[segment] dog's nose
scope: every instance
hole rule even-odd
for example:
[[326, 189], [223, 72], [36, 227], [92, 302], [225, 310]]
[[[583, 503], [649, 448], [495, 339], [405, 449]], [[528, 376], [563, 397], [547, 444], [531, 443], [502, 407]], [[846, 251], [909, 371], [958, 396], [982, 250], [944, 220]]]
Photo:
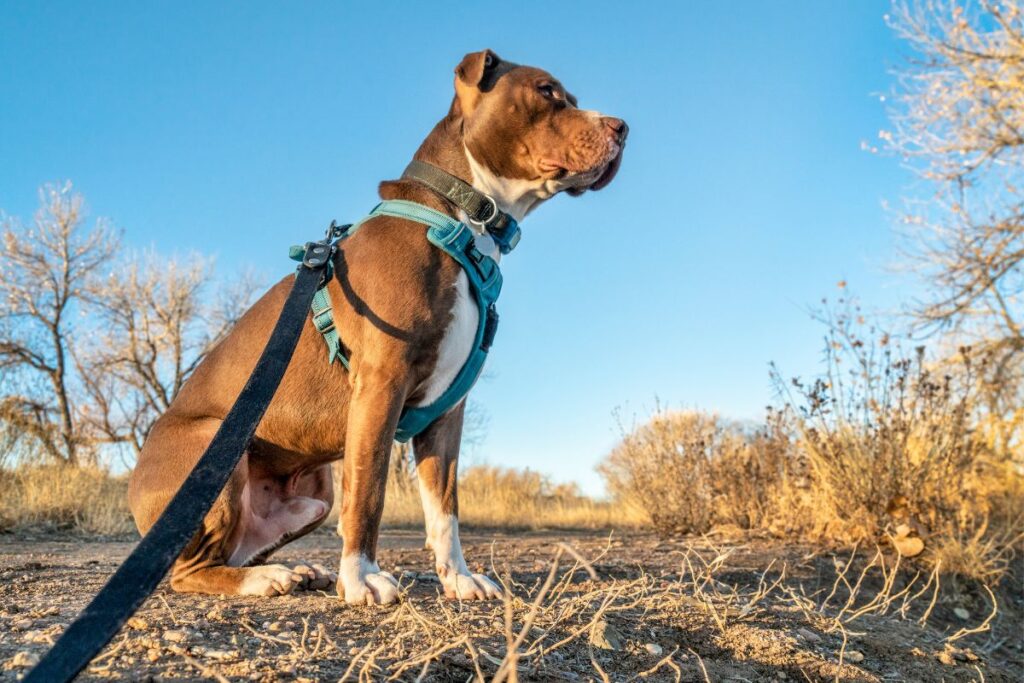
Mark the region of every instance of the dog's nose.
[[625, 141], [628, 134], [628, 126], [624, 120], [613, 117], [603, 117], [603, 123], [614, 137], [613, 139], [620, 144]]

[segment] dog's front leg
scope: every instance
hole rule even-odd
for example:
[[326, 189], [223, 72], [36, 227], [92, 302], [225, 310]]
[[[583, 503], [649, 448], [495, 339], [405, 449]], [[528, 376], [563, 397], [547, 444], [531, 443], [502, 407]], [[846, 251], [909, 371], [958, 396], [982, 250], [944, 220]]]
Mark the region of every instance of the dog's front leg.
[[341, 527], [343, 539], [343, 548], [339, 574], [338, 593], [350, 604], [386, 604], [398, 600], [398, 583], [390, 573], [381, 571], [376, 561], [377, 540], [383, 508], [390, 451], [404, 395], [404, 388], [384, 374], [363, 369], [354, 378], [352, 397], [349, 410], [343, 463]]
[[464, 402], [440, 418], [413, 440], [421, 498], [423, 505], [428, 546], [434, 551], [436, 570], [447, 597], [464, 600], [496, 598], [502, 595], [497, 585], [481, 574], [474, 574], [469, 571], [461, 547], [458, 524], [457, 467], [465, 406]]

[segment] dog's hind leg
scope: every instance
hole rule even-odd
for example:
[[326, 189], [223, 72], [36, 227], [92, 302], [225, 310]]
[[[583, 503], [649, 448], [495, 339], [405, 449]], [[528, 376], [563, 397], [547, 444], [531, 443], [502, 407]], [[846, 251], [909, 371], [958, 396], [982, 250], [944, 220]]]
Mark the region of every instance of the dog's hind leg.
[[436, 570], [447, 597], [460, 600], [497, 598], [502, 596], [500, 588], [484, 575], [471, 573], [465, 561], [459, 536], [457, 486], [457, 465], [463, 424], [465, 400], [458, 406], [437, 420], [413, 440], [428, 545], [434, 553]]

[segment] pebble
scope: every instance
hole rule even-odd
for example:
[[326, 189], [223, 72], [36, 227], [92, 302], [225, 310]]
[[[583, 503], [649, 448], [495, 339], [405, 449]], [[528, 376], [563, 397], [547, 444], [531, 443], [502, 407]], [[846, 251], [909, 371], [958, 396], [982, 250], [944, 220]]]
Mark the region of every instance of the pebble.
[[31, 628], [34, 624], [34, 620], [27, 618], [15, 619], [17, 620], [12, 621], [11, 626], [16, 630], [27, 630]]
[[154, 648], [150, 648], [146, 654], [146, 658], [149, 662], [154, 663], [158, 661], [160, 657], [160, 651]]
[[356, 643], [357, 642], [353, 639], [349, 639], [347, 640], [346, 641], [346, 645], [352, 647], [350, 646], [354, 646]]
[[23, 637], [23, 641], [30, 643], [50, 643], [52, 639], [44, 631], [38, 630], [33, 630], [25, 633]]
[[605, 620], [599, 620], [590, 632], [589, 642], [596, 647], [603, 649], [615, 651], [622, 649], [622, 638], [618, 631]]
[[854, 663], [858, 663], [863, 662], [865, 657], [864, 654], [856, 650], [849, 650], [845, 652], [845, 660]]
[[39, 662], [40, 658], [38, 654], [28, 651], [21, 651], [17, 653], [9, 660], [10, 666], [17, 668], [26, 668], [34, 666]]
[[962, 607], [956, 607], [953, 611], [956, 616], [961, 620], [965, 621], [970, 618], [970, 612]]
[[275, 622], [270, 624], [266, 629], [274, 634], [283, 630], [284, 626], [281, 622]]
[[147, 630], [149, 626], [148, 622], [144, 618], [138, 617], [132, 617], [127, 621], [127, 625], [132, 629], [137, 630]]
[[648, 643], [643, 647], [652, 655], [657, 656], [661, 656], [663, 653], [663, 648], [659, 645], [655, 643]]
[[814, 632], [808, 629], [803, 628], [799, 628], [797, 631], [798, 636], [810, 643], [817, 643], [821, 642], [821, 636]]
[[162, 638], [167, 641], [175, 643], [183, 643], [187, 638], [187, 634], [182, 630], [168, 630], [163, 633]]
[[354, 656], [358, 654], [360, 650], [356, 647], [351, 647], [349, 651], [349, 656]]

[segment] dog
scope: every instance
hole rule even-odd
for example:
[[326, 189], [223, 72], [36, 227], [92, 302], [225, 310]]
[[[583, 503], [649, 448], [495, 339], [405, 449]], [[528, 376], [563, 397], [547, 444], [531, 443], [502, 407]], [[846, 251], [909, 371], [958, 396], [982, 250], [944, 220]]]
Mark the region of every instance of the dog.
[[[171, 570], [171, 587], [178, 591], [233, 595], [275, 596], [301, 589], [328, 589], [336, 583], [338, 594], [351, 604], [387, 604], [398, 600], [398, 583], [375, 560], [391, 448], [403, 408], [428, 404], [450, 385], [470, 353], [480, 314], [469, 295], [463, 266], [429, 243], [420, 224], [390, 216], [376, 216], [339, 245], [327, 290], [334, 304], [334, 320], [350, 359], [349, 369], [324, 361], [323, 340], [309, 317], [278, 390], [224, 490]], [[617, 173], [628, 131], [624, 120], [577, 108], [577, 100], [547, 71], [501, 60], [491, 49], [467, 54], [455, 69], [454, 96], [448, 113], [433, 129], [413, 157], [465, 181], [518, 221], [544, 201], [563, 191], [575, 196], [605, 187]], [[288, 275], [257, 301], [195, 370], [165, 413], [154, 424], [129, 481], [129, 505], [139, 531], [144, 534], [155, 522], [205, 450], [256, 364], [292, 285]], [[446, 597], [466, 600], [502, 597], [499, 587], [486, 577], [469, 571], [459, 542], [457, 468], [465, 405], [464, 399], [412, 439], [429, 545]], [[320, 565], [285, 566], [266, 562], [275, 550], [321, 525], [333, 505], [332, 462], [343, 460], [340, 523], [344, 548], [337, 574]], [[415, 180], [405, 178], [380, 183], [380, 198], [412, 201], [466, 222], [467, 218], [450, 199]], [[476, 244], [498, 258], [497, 248], [481, 228]]]

